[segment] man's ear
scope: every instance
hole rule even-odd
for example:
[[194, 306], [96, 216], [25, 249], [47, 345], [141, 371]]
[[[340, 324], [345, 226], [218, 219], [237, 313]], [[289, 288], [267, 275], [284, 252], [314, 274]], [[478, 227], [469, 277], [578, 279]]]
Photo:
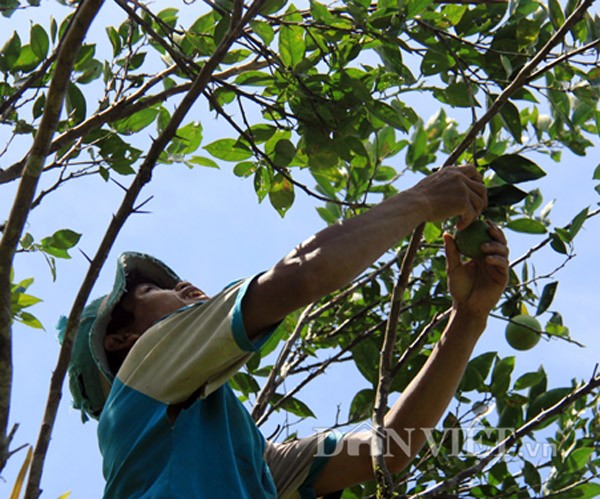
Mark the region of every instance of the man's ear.
[[115, 352], [125, 350], [129, 350], [135, 343], [139, 339], [140, 335], [138, 334], [127, 332], [118, 332], [120, 333], [110, 334], [105, 336], [103, 344], [106, 351], [111, 352]]

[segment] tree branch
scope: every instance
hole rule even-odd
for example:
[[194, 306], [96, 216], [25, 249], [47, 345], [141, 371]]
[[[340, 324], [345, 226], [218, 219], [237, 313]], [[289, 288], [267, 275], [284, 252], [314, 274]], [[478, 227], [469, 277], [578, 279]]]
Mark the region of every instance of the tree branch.
[[283, 367], [292, 349], [293, 345], [298, 339], [305, 324], [308, 316], [315, 304], [313, 303], [306, 307], [302, 312], [291, 335], [287, 340], [280, 352], [276, 361], [263, 387], [259, 393], [251, 412], [252, 418], [256, 421], [263, 415], [268, 403], [276, 389], [286, 377], [286, 373]]
[[11, 292], [10, 274], [17, 246], [28, 216], [42, 170], [48, 154], [52, 138], [58, 124], [75, 59], [78, 52], [76, 48], [81, 45], [91, 23], [102, 4], [102, 0], [85, 0], [79, 6], [73, 18], [57, 56], [56, 69], [49, 87], [42, 119], [34, 139], [14, 201], [12, 208], [0, 241], [0, 430], [0, 471], [6, 463], [7, 450], [6, 433], [9, 415], [12, 381], [12, 341], [10, 296]]
[[565, 21], [565, 22], [552, 36], [548, 41], [522, 69], [496, 99], [486, 112], [471, 128], [463, 140], [454, 150], [443, 165], [448, 166], [456, 163], [459, 158], [493, 117], [499, 112], [501, 108], [515, 92], [524, 86], [529, 80], [530, 76], [536, 68], [550, 52], [553, 47], [558, 44], [572, 27], [582, 18], [585, 13], [594, 2], [594, 0], [583, 0], [582, 2]]
[[424, 223], [413, 232], [408, 249], [404, 255], [399, 276], [392, 293], [391, 308], [385, 330], [379, 367], [378, 381], [372, 417], [373, 423], [373, 429], [371, 443], [371, 451], [373, 471], [377, 481], [377, 498], [392, 497], [394, 487], [392, 478], [384, 459], [385, 450], [384, 438], [385, 432], [384, 421], [392, 378], [392, 369], [393, 353], [396, 342], [398, 320], [403, 298], [408, 282], [413, 262], [417, 252], [423, 232]]
[[[393, 484], [383, 457], [383, 421], [386, 409], [390, 383], [391, 360], [396, 338], [396, 326], [399, 307], [396, 302], [401, 300], [404, 290], [400, 285], [400, 279], [408, 280], [423, 232], [425, 224], [421, 224], [413, 233], [409, 245], [406, 256], [402, 264], [400, 277], [393, 294], [392, 301], [392, 309], [382, 348], [379, 372], [379, 378], [373, 415], [372, 453], [373, 467], [377, 482], [377, 497], [390, 497], [393, 492]], [[544, 46], [520, 71], [515, 78], [501, 93], [483, 116], [476, 122], [472, 126], [462, 141], [453, 151], [444, 163], [443, 167], [453, 165], [472, 143], [487, 124], [500, 110], [510, 97], [527, 82], [530, 75], [551, 50], [582, 17], [595, 0], [583, 0], [561, 27], [548, 41]]]

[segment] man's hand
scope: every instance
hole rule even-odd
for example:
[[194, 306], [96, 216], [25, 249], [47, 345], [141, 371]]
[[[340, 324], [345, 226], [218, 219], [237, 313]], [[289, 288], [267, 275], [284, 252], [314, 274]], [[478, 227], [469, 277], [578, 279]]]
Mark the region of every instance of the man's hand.
[[463, 263], [454, 239], [450, 234], [444, 234], [444, 238], [447, 263], [448, 286], [456, 309], [480, 317], [486, 317], [498, 301], [508, 282], [508, 270], [509, 266], [508, 257], [509, 252], [503, 232], [496, 226], [488, 221], [488, 231], [494, 241], [481, 245], [485, 257]]
[[455, 216], [461, 216], [457, 226], [459, 230], [464, 228], [477, 218], [481, 212], [487, 205], [487, 190], [477, 169], [472, 164], [463, 166], [457, 166], [445, 167], [423, 179], [410, 190], [421, 198], [428, 207], [428, 211], [425, 215], [426, 221], [440, 221]]

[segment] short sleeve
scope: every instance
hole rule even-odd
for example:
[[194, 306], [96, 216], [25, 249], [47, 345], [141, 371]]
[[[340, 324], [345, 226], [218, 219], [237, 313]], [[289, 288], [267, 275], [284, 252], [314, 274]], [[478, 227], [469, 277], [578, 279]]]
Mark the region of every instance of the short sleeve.
[[209, 300], [178, 311], [161, 320], [145, 332], [130, 351], [117, 375], [124, 384], [148, 396], [167, 404], [181, 403], [195, 393], [204, 398], [225, 383], [250, 357], [272, 331], [267, 331], [255, 342], [250, 341], [245, 331], [241, 310], [242, 299], [252, 279], [235, 282]]
[[278, 498], [283, 499], [312, 499], [316, 497], [313, 485], [331, 455], [335, 454], [338, 444], [338, 438], [334, 432], [317, 434], [313, 436], [283, 443], [275, 443], [267, 442], [265, 453], [265, 459], [277, 488]]

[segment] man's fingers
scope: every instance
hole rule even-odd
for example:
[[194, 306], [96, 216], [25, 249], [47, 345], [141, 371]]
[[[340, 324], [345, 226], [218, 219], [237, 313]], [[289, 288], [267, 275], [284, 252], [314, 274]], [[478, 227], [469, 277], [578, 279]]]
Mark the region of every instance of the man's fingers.
[[456, 245], [454, 238], [448, 233], [444, 233], [443, 236], [445, 250], [447, 263], [447, 270], [450, 272], [457, 268], [461, 265], [461, 259], [460, 254]]
[[452, 167], [455, 168], [463, 174], [472, 179], [482, 181], [482, 177], [481, 175], [475, 166], [471, 164], [466, 164], [468, 165], [463, 165]]
[[481, 249], [484, 254], [492, 256], [493, 255], [498, 255], [504, 257], [508, 257], [509, 251], [508, 247], [504, 244], [497, 241], [483, 243]]
[[490, 254], [485, 256], [485, 260], [487, 264], [503, 269], [508, 269], [509, 265], [508, 259], [504, 256], [497, 254]]
[[469, 189], [480, 197], [484, 199], [487, 205], [487, 195], [488, 197], [487, 189], [485, 185], [482, 181], [471, 179], [467, 179], [466, 181]]
[[459, 222], [457, 224], [457, 229], [461, 230], [467, 227], [474, 221], [477, 219], [486, 205], [486, 200], [482, 198], [475, 193], [471, 191], [468, 196], [467, 205], [460, 216]]
[[492, 222], [488, 220], [486, 222], [489, 228], [488, 229], [489, 234], [496, 240], [505, 245], [507, 244], [507, 240], [505, 235], [503, 231], [496, 225]]

